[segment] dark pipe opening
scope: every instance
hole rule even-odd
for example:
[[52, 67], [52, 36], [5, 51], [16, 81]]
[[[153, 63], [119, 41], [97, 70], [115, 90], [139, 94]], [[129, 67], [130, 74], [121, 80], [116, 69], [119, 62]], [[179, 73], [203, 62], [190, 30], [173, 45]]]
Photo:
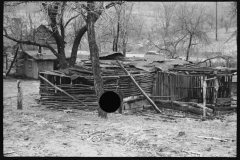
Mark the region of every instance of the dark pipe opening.
[[122, 101], [122, 97], [119, 96], [119, 94], [113, 91], [105, 91], [100, 97], [99, 101], [99, 105], [103, 111], [107, 112], [108, 113], [112, 113], [119, 109], [119, 108], [121, 105]]

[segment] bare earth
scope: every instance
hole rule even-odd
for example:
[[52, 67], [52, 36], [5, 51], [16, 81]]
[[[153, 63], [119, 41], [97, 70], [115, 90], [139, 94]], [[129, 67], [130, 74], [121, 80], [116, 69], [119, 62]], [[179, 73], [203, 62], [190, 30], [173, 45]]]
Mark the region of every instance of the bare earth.
[[[213, 157], [217, 156], [224, 157], [236, 157], [236, 131], [237, 117], [236, 113], [225, 116], [223, 121], [218, 119], [203, 121], [187, 118], [179, 118], [169, 119], [160, 117], [156, 114], [152, 114], [153, 117], [136, 115], [109, 114], [107, 120], [98, 118], [96, 111], [92, 112], [79, 110], [73, 110], [69, 113], [66, 113], [62, 110], [54, 110], [38, 105], [35, 99], [39, 99], [39, 81], [28, 80], [24, 80], [22, 84], [23, 96], [23, 110], [16, 110], [17, 94], [16, 79], [4, 79], [3, 86], [4, 90], [3, 131], [3, 150], [5, 156], [71, 156], [96, 157], [100, 156], [109, 157], [126, 157], [130, 156], [151, 157], [155, 156], [164, 157]], [[214, 137], [220, 139], [206, 139], [200, 136], [209, 137]]]

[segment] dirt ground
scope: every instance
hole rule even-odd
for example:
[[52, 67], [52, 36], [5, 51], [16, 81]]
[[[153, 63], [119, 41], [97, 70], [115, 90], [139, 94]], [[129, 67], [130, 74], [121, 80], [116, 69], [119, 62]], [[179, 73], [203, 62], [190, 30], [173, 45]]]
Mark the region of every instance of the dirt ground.
[[[101, 156], [108, 157], [180, 157], [236, 157], [237, 116], [236, 112], [225, 116], [223, 120], [217, 119], [204, 121], [188, 118], [164, 118], [160, 117], [156, 114], [151, 113], [151, 117], [140, 115], [132, 115], [110, 114], [106, 120], [98, 117], [96, 111], [91, 111], [73, 110], [69, 113], [66, 113], [62, 110], [55, 110], [44, 107], [37, 104], [39, 89], [39, 81], [29, 80], [23, 80], [22, 84], [23, 96], [23, 110], [16, 110], [17, 94], [16, 79], [4, 79], [3, 85], [4, 93], [3, 102], [4, 106], [3, 113], [3, 146], [4, 156], [60, 156], [97, 157]], [[203, 137], [215, 137], [214, 139]]]

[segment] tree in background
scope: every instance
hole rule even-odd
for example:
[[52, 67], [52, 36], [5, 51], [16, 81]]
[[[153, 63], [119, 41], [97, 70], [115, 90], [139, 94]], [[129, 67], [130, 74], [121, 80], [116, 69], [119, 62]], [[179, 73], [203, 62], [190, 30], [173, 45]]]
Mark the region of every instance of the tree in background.
[[[237, 22], [237, 2], [231, 2], [229, 14], [231, 23], [233, 20], [233, 22]], [[237, 36], [238, 38], [237, 32], [237, 28], [225, 43], [229, 41], [229, 40], [235, 36], [236, 36], [236, 43], [237, 41]]]
[[[31, 39], [32, 38], [27, 38], [19, 39], [11, 35], [14, 35], [9, 29], [8, 25], [5, 22], [4, 29], [4, 34], [3, 36], [9, 39], [22, 44], [33, 45], [50, 49], [53, 53], [59, 60], [60, 68], [64, 69], [75, 64], [79, 45], [83, 36], [87, 32], [87, 28], [86, 24], [81, 26], [81, 28], [76, 28], [76, 35], [73, 41], [71, 52], [71, 58], [70, 63], [67, 62], [66, 57], [65, 51], [66, 45], [65, 43], [66, 35], [68, 35], [67, 31], [69, 30], [70, 23], [76, 18], [86, 13], [86, 9], [83, 6], [85, 2], [67, 2], [48, 2], [44, 3], [38, 2], [21, 2], [17, 3], [7, 2], [4, 3], [5, 7], [16, 7], [23, 4], [27, 4], [32, 3], [40, 8], [41, 12], [45, 14], [45, 17], [48, 22], [46, 26], [51, 32], [54, 37], [57, 44], [57, 51], [46, 41], [42, 43], [36, 42]], [[108, 2], [102, 9], [98, 11], [99, 15], [107, 9], [119, 3], [117, 2]], [[97, 21], [98, 18], [94, 20]], [[7, 14], [4, 15], [7, 17]], [[22, 29], [21, 31], [20, 33], [22, 33]]]
[[[94, 28], [95, 23], [101, 15], [104, 10], [109, 8], [117, 4], [121, 4], [124, 2], [119, 1], [115, 2], [111, 2], [104, 6], [104, 2], [87, 2], [87, 6], [83, 3], [79, 4], [81, 6], [75, 5], [76, 9], [80, 9], [79, 11], [86, 23], [82, 28], [80, 28], [74, 41], [73, 50], [75, 46], [77, 48], [84, 33], [87, 31], [90, 52], [90, 56], [92, 63], [93, 75], [96, 94], [99, 99], [103, 91], [103, 83], [100, 75], [99, 54], [98, 45], [97, 47], [95, 32], [95, 26]], [[18, 39], [10, 36], [7, 32], [7, 26], [4, 27], [5, 34], [4, 36], [8, 38], [21, 44], [26, 44], [39, 46], [49, 48], [59, 59], [61, 69], [62, 68], [66, 68], [68, 65], [66, 60], [65, 51], [65, 41], [64, 43], [65, 35], [65, 29], [68, 24], [72, 20], [78, 16], [75, 16], [69, 19], [65, 22], [63, 17], [67, 7], [67, 2], [63, 2], [49, 2], [48, 4], [44, 3], [42, 4], [49, 20], [49, 24], [52, 30], [52, 34], [53, 34], [57, 44], [58, 50], [59, 51], [55, 51], [47, 41], [43, 44], [38, 43], [30, 40], [22, 40], [22, 38]], [[98, 112], [98, 116], [103, 118], [107, 118], [107, 113], [101, 110], [99, 106]], [[74, 43], [77, 41], [78, 43]], [[73, 53], [76, 54], [78, 53]]]
[[198, 4], [181, 3], [179, 6], [177, 13], [177, 18], [175, 22], [176, 30], [178, 30], [181, 34], [186, 36], [185, 40], [187, 44], [186, 45], [186, 61], [188, 61], [189, 60], [190, 52], [192, 46], [197, 45], [202, 43], [209, 44], [210, 42], [205, 30], [203, 29], [203, 25], [205, 22], [206, 14], [205, 10], [206, 11], [204, 7]]
[[167, 57], [171, 58], [175, 58], [177, 53], [177, 49], [178, 47], [182, 42], [186, 36], [187, 35], [181, 35], [178, 30], [174, 27], [174, 22], [176, 19], [176, 13], [177, 3], [175, 2], [163, 2], [158, 6], [156, 6], [155, 11], [155, 24], [152, 29], [152, 30], [148, 35], [148, 39], [152, 45], [153, 44], [160, 52], [164, 52]]
[[132, 2], [127, 2], [129, 3], [124, 3], [120, 5], [116, 5], [114, 6], [114, 10], [110, 10], [105, 12], [100, 19], [97, 24], [98, 31], [98, 35], [99, 43], [105, 45], [105, 50], [109, 50], [104, 43], [112, 44], [111, 49], [111, 50], [115, 52], [122, 51], [124, 55], [126, 54], [126, 50], [129, 36], [134, 29], [133, 28], [137, 29], [136, 28], [133, 24], [134, 18], [133, 20], [132, 11], [134, 3]]

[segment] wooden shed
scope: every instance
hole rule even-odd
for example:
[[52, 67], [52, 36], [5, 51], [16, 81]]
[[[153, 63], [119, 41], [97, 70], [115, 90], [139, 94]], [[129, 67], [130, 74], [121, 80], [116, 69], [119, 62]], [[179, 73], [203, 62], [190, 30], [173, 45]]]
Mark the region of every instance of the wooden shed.
[[[38, 79], [39, 72], [54, 70], [58, 69], [57, 68], [57, 57], [49, 50], [45, 50], [41, 52], [43, 53], [38, 53], [38, 51], [28, 51], [22, 52], [24, 51], [19, 51], [17, 60], [15, 64], [16, 66], [16, 74], [25, 76], [29, 78]], [[66, 57], [69, 58], [70, 56], [70, 52], [66, 52]]]
[[[17, 75], [26, 77], [31, 78], [38, 79], [39, 72], [47, 71], [52, 70], [56, 70], [58, 61], [57, 57], [47, 48], [41, 47], [39, 47], [38, 50], [33, 50], [19, 51], [16, 61], [15, 65], [16, 67], [16, 73]], [[52, 31], [45, 26], [41, 25], [35, 29], [34, 30], [34, 37], [36, 42], [41, 43], [46, 43], [46, 42], [51, 45], [54, 49], [57, 49], [57, 45], [54, 37], [53, 36]], [[66, 50], [65, 52], [66, 58], [70, 58], [70, 52]]]

